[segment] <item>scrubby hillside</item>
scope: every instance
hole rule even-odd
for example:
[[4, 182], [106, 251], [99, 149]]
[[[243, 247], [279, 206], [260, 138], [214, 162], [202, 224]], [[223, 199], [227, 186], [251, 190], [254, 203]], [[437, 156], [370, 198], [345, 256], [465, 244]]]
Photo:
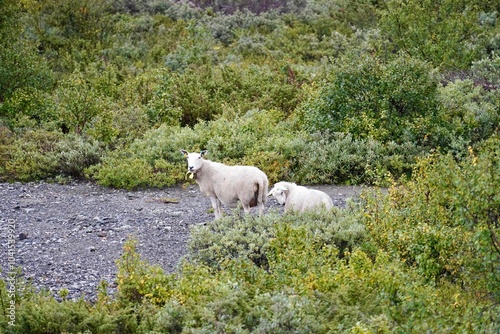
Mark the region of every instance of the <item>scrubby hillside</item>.
[[103, 291], [97, 304], [67, 301], [60, 303], [50, 297], [21, 292], [16, 295], [17, 327], [8, 326], [9, 284], [1, 288], [3, 304], [0, 323], [4, 331], [34, 333], [55, 332], [349, 332], [498, 332], [500, 237], [499, 215], [500, 33], [498, 1], [308, 0], [282, 1], [52, 0], [5, 0], [0, 5], [0, 179], [4, 182], [46, 180], [64, 183], [71, 179], [84, 179], [105, 186], [130, 190], [186, 183], [184, 162], [178, 150], [209, 149], [211, 160], [259, 166], [272, 181], [285, 180], [306, 184], [354, 184], [389, 187], [389, 194], [368, 195], [353, 206], [332, 213], [225, 219], [193, 232], [190, 252], [180, 271], [170, 276], [140, 260], [131, 242], [118, 264], [120, 295], [112, 298]]

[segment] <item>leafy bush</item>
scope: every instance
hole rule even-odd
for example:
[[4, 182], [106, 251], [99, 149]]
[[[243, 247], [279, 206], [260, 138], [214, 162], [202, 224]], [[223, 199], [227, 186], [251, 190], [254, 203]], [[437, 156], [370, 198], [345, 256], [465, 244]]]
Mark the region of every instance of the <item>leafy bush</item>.
[[154, 304], [163, 305], [165, 301], [172, 297], [171, 292], [174, 276], [166, 275], [160, 267], [150, 265], [141, 259], [136, 249], [138, 243], [133, 239], [129, 239], [123, 246], [123, 254], [117, 261], [118, 274], [117, 272], [118, 292], [117, 301], [123, 306], [127, 306], [130, 304], [140, 303], [147, 300]]
[[464, 80], [457, 80], [448, 84], [440, 89], [440, 100], [443, 107], [442, 112], [439, 118], [440, 135], [442, 143], [441, 147], [445, 148], [449, 147], [456, 153], [466, 152], [467, 146], [484, 141], [498, 131], [500, 127], [500, 113], [498, 108], [500, 101], [497, 91], [486, 91], [481, 85], [477, 85], [470, 79]]
[[99, 314], [93, 314], [90, 304], [82, 299], [75, 301], [66, 301], [59, 302], [51, 296], [35, 295], [32, 300], [25, 299], [16, 313], [15, 327], [6, 327], [6, 333], [27, 333], [40, 334], [47, 333], [80, 332], [107, 333], [113, 326], [111, 319], [103, 312]]
[[239, 114], [244, 114], [250, 110], [261, 109], [278, 109], [286, 113], [290, 113], [301, 98], [301, 92], [296, 83], [289, 80], [289, 72], [265, 66], [252, 66], [245, 68], [234, 66], [225, 66], [215, 67], [211, 64], [187, 69], [181, 72], [167, 73], [163, 86], [162, 99], [167, 110], [181, 114], [181, 124], [193, 126], [201, 120], [211, 120], [225, 111], [232, 110]]
[[22, 129], [31, 130], [39, 127], [48, 128], [53, 128], [57, 118], [50, 96], [44, 91], [31, 87], [17, 89], [0, 107], [1, 114], [5, 116], [4, 123], [13, 129], [20, 130]]
[[87, 175], [97, 180], [99, 184], [104, 186], [128, 189], [129, 190], [148, 187], [162, 187], [172, 185], [179, 179], [179, 168], [161, 159], [155, 160], [152, 165], [145, 161], [135, 157], [128, 157], [116, 154], [111, 154], [104, 158], [101, 164], [88, 168], [86, 172]]
[[39, 130], [37, 131], [28, 131], [20, 135], [16, 138], [12, 135], [4, 134], [4, 143], [1, 144], [2, 154], [5, 160], [3, 161], [0, 169], [2, 178], [9, 180], [16, 180], [29, 181], [50, 178], [60, 175], [69, 176], [75, 178], [83, 178], [85, 169], [98, 163], [101, 157], [103, 151], [98, 142], [90, 138], [74, 135], [63, 135], [62, 133]]
[[84, 176], [84, 171], [85, 169], [98, 163], [101, 158], [102, 150], [99, 146], [98, 142], [94, 140], [75, 135], [68, 135], [58, 142], [56, 146], [57, 155], [56, 156], [59, 173], [76, 178], [80, 178]]
[[[45, 59], [38, 54], [34, 43], [24, 40], [20, 40], [17, 33], [10, 38], [17, 42], [7, 41], [2, 41], [5, 30], [0, 32], [0, 44], [2, 48], [2, 52], [0, 56], [0, 102], [8, 99], [15, 94], [17, 89], [26, 90], [42, 90], [50, 90], [54, 84], [54, 78]], [[15, 15], [4, 16], [2, 13], [2, 17], [12, 17]]]
[[[497, 9], [491, 1], [472, 1], [465, 3], [461, 3], [451, 0], [439, 2], [426, 2], [393, 0], [386, 3], [379, 22], [379, 26], [386, 37], [391, 40], [396, 50], [403, 50], [412, 56], [422, 60], [431, 62], [434, 66], [450, 68], [463, 68], [469, 66], [471, 62], [480, 58], [483, 54], [488, 38], [487, 25], [479, 25], [478, 18], [481, 12], [492, 12]], [[442, 15], [446, 11], [446, 15]]]
[[[459, 284], [440, 282], [433, 285], [403, 262], [392, 258], [389, 253], [374, 248], [370, 237], [361, 222], [365, 213], [363, 207], [352, 206], [345, 210], [280, 215], [274, 213], [261, 218], [246, 216], [242, 219], [235, 216], [214, 222], [227, 229], [214, 229], [221, 238], [215, 241], [223, 252], [218, 252], [212, 246], [212, 254], [217, 260], [208, 267], [204, 263], [208, 251], [197, 257], [198, 249], [192, 248], [188, 258], [184, 260], [178, 273], [167, 275], [158, 267], [151, 266], [139, 258], [134, 240], [129, 240], [124, 246], [124, 253], [118, 261], [118, 294], [114, 298], [101, 291], [98, 301], [92, 306], [82, 300], [57, 302], [47, 295], [20, 295], [16, 305], [16, 327], [7, 327], [6, 314], [0, 312], [0, 328], [6, 332], [67, 332], [76, 331], [137, 333], [152, 332], [210, 332], [227, 331], [276, 333], [373, 332], [391, 333], [454, 330], [469, 332], [494, 333], [498, 330], [498, 308], [486, 298], [462, 289]], [[253, 241], [267, 243], [264, 253], [268, 260], [265, 268], [249, 260], [255, 254], [251, 247]], [[198, 228], [194, 238], [210, 248], [212, 244], [209, 226]], [[258, 236], [259, 226], [273, 230], [270, 238]], [[0, 298], [7, 298], [6, 285], [0, 280]], [[229, 246], [230, 252], [225, 252], [224, 246]]]
[[306, 128], [313, 131], [326, 130], [350, 133], [356, 138], [365, 138], [370, 137], [384, 142], [392, 140], [400, 143], [408, 141], [423, 143], [432, 132], [433, 117], [436, 111], [438, 104], [437, 96], [438, 92], [437, 79], [432, 76], [432, 69], [426, 64], [408, 56], [400, 55], [395, 59], [383, 65], [379, 59], [364, 56], [357, 58], [346, 58], [331, 72], [329, 81], [321, 88], [318, 96], [303, 106], [303, 116]]
[[77, 134], [81, 134], [88, 129], [92, 120], [101, 113], [103, 101], [105, 103], [106, 97], [101, 94], [91, 82], [92, 79], [87, 77], [89, 73], [83, 73], [77, 70], [67, 79], [62, 81], [54, 96], [57, 113], [61, 128], [65, 132], [73, 132]]
[[236, 215], [217, 220], [205, 226], [193, 229], [189, 246], [189, 261], [218, 269], [232, 259], [241, 257], [245, 260], [250, 260], [257, 266], [265, 269], [269, 268], [268, 252], [275, 237], [281, 233], [289, 233], [288, 228], [295, 229], [305, 226], [307, 235], [313, 239], [304, 242], [316, 243], [323, 245], [330, 245], [336, 248], [341, 257], [347, 251], [363, 243], [367, 238], [364, 232], [363, 226], [356, 222], [353, 208], [344, 210], [329, 212], [310, 212], [306, 214], [289, 214], [282, 216], [272, 213], [260, 218], [256, 218], [252, 216], [246, 216], [240, 218]]
[[500, 84], [500, 55], [496, 54], [493, 54], [492, 57], [484, 58], [473, 63], [471, 69], [473, 74], [473, 78], [481, 84], [485, 84], [484, 89], [497, 89]]
[[[392, 177], [398, 177], [403, 174], [409, 174], [416, 157], [424, 153], [422, 149], [410, 143], [398, 144], [391, 142], [384, 144], [373, 140], [353, 139], [351, 135], [322, 133], [310, 134], [296, 130], [292, 122], [277, 110], [253, 110], [242, 116], [237, 116], [232, 120], [222, 117], [214, 121], [199, 123], [192, 128], [169, 126], [161, 126], [157, 129], [149, 131], [140, 139], [135, 140], [124, 152], [111, 154], [103, 160], [102, 164], [93, 169], [93, 177], [102, 184], [118, 187], [154, 186], [185, 181], [185, 163], [183, 157], [178, 153], [180, 148], [191, 150], [209, 149], [209, 160], [219, 161], [231, 165], [244, 164], [257, 166], [266, 173], [271, 183], [286, 179], [307, 184], [329, 183], [372, 184], [385, 185]], [[158, 176], [160, 180], [169, 180], [156, 182], [153, 176], [158, 173], [169, 173], [164, 176]], [[142, 176], [143, 182], [138, 182], [136, 174]], [[140, 173], [141, 168], [152, 172]], [[139, 164], [143, 167], [129, 171]], [[168, 165], [164, 167], [158, 166], [158, 162]], [[123, 163], [124, 158], [128, 163]]]
[[391, 176], [399, 176], [405, 174], [409, 174], [416, 158], [423, 153], [421, 149], [410, 143], [399, 144], [392, 142], [384, 144], [371, 139], [354, 139], [350, 134], [336, 133], [331, 134], [327, 132], [322, 134], [315, 134], [310, 136], [305, 143], [295, 148], [295, 160], [289, 175], [298, 182], [308, 184], [340, 184], [344, 183], [357, 184], [375, 184], [384, 185], [390, 180]]
[[62, 134], [40, 130], [38, 131], [28, 131], [21, 136], [17, 138], [9, 145], [5, 147], [5, 154], [10, 157], [5, 166], [5, 176], [9, 179], [15, 179], [23, 181], [29, 181], [48, 178], [56, 175], [58, 163], [57, 156], [57, 144], [62, 137]]
[[241, 34], [247, 35], [247, 33], [258, 36], [260, 33], [267, 34], [271, 32], [279, 26], [280, 21], [276, 16], [270, 15], [256, 15], [248, 11], [239, 11], [231, 15], [219, 15], [212, 17], [205, 17], [202, 21], [208, 28], [211, 32], [214, 39], [221, 42], [224, 46], [229, 46], [240, 38], [241, 40]]
[[412, 179], [390, 189], [389, 195], [379, 199], [369, 197], [366, 209], [367, 226], [377, 241], [380, 248], [384, 249], [411, 267], [416, 269], [422, 276], [436, 283], [445, 280], [459, 284], [467, 291], [483, 295], [498, 301], [498, 272], [495, 268], [500, 258], [500, 247], [498, 243], [499, 191], [499, 138], [491, 138], [478, 153], [470, 147], [470, 155], [461, 162], [456, 162], [451, 155], [424, 159], [418, 163]]

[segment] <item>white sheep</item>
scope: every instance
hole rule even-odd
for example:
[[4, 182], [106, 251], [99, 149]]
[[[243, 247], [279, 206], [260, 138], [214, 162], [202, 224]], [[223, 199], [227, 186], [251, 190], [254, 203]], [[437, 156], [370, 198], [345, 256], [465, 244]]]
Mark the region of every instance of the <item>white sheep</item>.
[[285, 205], [284, 212], [295, 210], [301, 212], [311, 209], [323, 206], [327, 209], [331, 209], [333, 206], [333, 202], [329, 195], [321, 191], [307, 188], [303, 186], [299, 186], [294, 183], [286, 182], [279, 182], [274, 185], [273, 189], [269, 192], [268, 196], [274, 196], [281, 205]]
[[185, 150], [180, 151], [186, 157], [188, 165], [188, 171], [198, 184], [202, 193], [210, 198], [215, 214], [215, 219], [222, 218], [222, 213], [221, 204], [231, 207], [236, 207], [238, 200], [242, 205], [245, 213], [249, 213], [251, 207], [258, 206], [260, 216], [264, 211], [264, 205], [268, 188], [268, 179], [265, 173], [256, 167], [248, 166], [228, 166], [221, 163], [211, 161], [202, 158], [208, 151], [204, 150], [199, 153], [190, 153]]

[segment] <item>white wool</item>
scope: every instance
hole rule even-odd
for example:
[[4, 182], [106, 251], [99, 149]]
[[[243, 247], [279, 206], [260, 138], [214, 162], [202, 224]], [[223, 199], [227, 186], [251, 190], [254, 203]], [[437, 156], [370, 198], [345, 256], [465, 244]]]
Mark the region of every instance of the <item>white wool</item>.
[[321, 191], [307, 188], [303, 186], [296, 185], [295, 183], [285, 182], [279, 182], [274, 185], [273, 189], [269, 192], [268, 196], [274, 196], [281, 205], [285, 205], [284, 211], [286, 212], [292, 210], [303, 212], [306, 210], [312, 209], [324, 206], [327, 210], [333, 208], [333, 202], [329, 195]]
[[210, 198], [214, 209], [215, 219], [221, 218], [222, 214], [221, 203], [228, 207], [236, 207], [239, 200], [244, 208], [245, 213], [249, 213], [251, 207], [258, 206], [260, 216], [264, 211], [264, 205], [268, 188], [268, 179], [264, 172], [257, 168], [252, 166], [228, 166], [224, 164], [204, 159], [203, 156], [206, 152], [194, 153], [189, 153], [184, 150], [180, 151], [186, 156], [188, 163], [188, 171], [194, 175], [201, 192]]

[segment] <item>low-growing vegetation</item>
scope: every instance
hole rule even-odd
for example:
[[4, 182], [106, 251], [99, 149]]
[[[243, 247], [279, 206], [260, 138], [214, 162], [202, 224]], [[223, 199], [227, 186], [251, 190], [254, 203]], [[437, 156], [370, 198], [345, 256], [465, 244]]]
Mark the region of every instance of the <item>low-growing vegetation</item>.
[[499, 223], [500, 33], [498, 1], [484, 0], [426, 2], [394, 0], [382, 1], [252, 1], [87, 0], [8, 0], [0, 2], [0, 181], [17, 181], [85, 179], [110, 187], [130, 189], [170, 186], [187, 182], [181, 149], [209, 151], [211, 161], [257, 166], [266, 173], [271, 184], [283, 180], [305, 184], [361, 184], [388, 188], [388, 192], [366, 192], [359, 200], [332, 212], [241, 217], [236, 215], [193, 229], [188, 255], [173, 274], [143, 262], [130, 240], [118, 262], [118, 295], [109, 295], [104, 284], [96, 302], [66, 300], [63, 290], [57, 298], [47, 293], [36, 293], [20, 277], [15, 298], [16, 324], [10, 327], [7, 309], [10, 301], [5, 280], [0, 281], [0, 327], [4, 333], [200, 333], [205, 332], [312, 333], [385, 333], [432, 332], [497, 333], [500, 329], [500, 228]]
[[[58, 300], [48, 294], [32, 292], [28, 285], [16, 295], [16, 326], [8, 326], [8, 313], [0, 313], [0, 325], [5, 333], [87, 332], [98, 333], [178, 333], [213, 332], [264, 333], [400, 333], [435, 332], [496, 333], [500, 328], [499, 287], [500, 237], [499, 216], [499, 141], [496, 137], [458, 163], [452, 155], [424, 158], [415, 166], [414, 178], [394, 185], [388, 192], [368, 191], [344, 208], [284, 214], [270, 212], [262, 217], [230, 215], [205, 225], [193, 227], [189, 250], [176, 272], [170, 274], [141, 260], [132, 239], [125, 244], [122, 257], [117, 261], [117, 295], [108, 295], [106, 285], [100, 287], [98, 300], [94, 303], [66, 300], [62, 291]], [[3, 306], [8, 303], [7, 289], [4, 282], [0, 288]]]

